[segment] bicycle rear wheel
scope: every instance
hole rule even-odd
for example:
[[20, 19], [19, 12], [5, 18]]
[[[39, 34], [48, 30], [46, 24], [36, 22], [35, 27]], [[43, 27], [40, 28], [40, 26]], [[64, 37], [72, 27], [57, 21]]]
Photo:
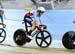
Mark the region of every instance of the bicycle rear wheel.
[[18, 46], [23, 46], [26, 42], [26, 38], [25, 40], [26, 36], [25, 31], [23, 29], [20, 29], [16, 30], [13, 37], [14, 41]]
[[6, 31], [2, 28], [0, 28], [0, 43], [1, 43], [5, 40], [6, 36]]
[[70, 49], [74, 49], [75, 47], [74, 43], [75, 41], [75, 32], [73, 31], [68, 31], [70, 32], [66, 32], [64, 35], [62, 39], [62, 43], [65, 48]]

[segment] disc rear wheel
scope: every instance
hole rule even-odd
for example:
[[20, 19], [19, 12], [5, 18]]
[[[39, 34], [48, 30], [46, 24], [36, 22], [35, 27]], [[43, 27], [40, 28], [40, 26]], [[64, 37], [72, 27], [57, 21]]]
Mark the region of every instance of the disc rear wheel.
[[68, 31], [70, 32], [66, 32], [63, 37], [62, 40], [62, 42], [65, 48], [70, 49], [74, 49], [75, 47], [74, 43], [75, 41], [75, 32], [73, 31]]
[[20, 46], [24, 45], [26, 42], [26, 38], [25, 40], [26, 36], [25, 31], [23, 29], [19, 29], [14, 33], [14, 37], [13, 38], [15, 43]]

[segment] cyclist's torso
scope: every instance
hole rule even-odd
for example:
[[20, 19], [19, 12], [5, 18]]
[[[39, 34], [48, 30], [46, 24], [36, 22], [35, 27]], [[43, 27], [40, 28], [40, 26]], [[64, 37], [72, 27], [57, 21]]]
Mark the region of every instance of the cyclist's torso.
[[27, 13], [26, 15], [25, 13], [24, 20], [25, 21], [32, 22], [33, 20], [31, 16], [33, 16], [32, 13]]
[[37, 11], [34, 11], [33, 14], [33, 18], [27, 17], [26, 16], [25, 20], [32, 23], [34, 21], [35, 21], [39, 24], [41, 19], [41, 15], [39, 18]]

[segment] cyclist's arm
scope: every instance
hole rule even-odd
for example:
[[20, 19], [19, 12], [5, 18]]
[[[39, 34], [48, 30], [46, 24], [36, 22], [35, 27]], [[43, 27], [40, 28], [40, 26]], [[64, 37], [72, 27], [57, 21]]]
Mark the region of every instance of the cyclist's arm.
[[24, 21], [26, 17], [26, 16], [25, 14], [23, 21], [22, 19], [22, 24], [24, 24]]

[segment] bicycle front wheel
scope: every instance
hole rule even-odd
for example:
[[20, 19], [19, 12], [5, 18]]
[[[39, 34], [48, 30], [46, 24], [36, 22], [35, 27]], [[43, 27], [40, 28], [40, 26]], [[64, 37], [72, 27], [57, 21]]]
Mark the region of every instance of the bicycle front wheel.
[[6, 36], [6, 31], [2, 28], [0, 28], [0, 43], [1, 43], [5, 40]]
[[52, 40], [52, 39], [51, 35], [48, 31], [45, 30], [41, 31], [37, 34], [35, 39], [38, 46], [42, 48], [46, 48], [51, 44]]

